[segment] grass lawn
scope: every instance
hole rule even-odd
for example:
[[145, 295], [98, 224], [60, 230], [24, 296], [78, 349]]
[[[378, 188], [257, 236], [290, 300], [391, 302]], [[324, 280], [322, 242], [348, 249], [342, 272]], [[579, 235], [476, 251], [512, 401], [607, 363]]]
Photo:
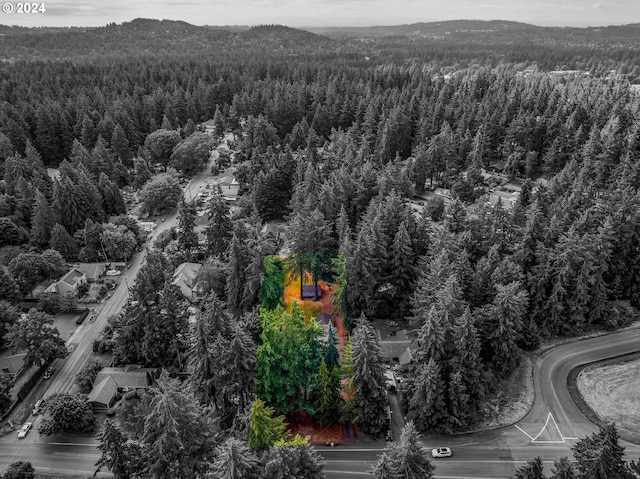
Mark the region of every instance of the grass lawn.
[[608, 422], [615, 422], [619, 429], [636, 435], [640, 428], [640, 359], [635, 361], [586, 368], [579, 375], [577, 379], [577, 385], [580, 393], [585, 401], [601, 420]]

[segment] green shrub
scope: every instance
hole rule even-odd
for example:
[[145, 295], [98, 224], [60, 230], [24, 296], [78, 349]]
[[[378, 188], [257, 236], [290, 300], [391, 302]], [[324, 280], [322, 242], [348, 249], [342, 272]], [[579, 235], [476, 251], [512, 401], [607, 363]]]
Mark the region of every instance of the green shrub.
[[133, 399], [138, 398], [138, 395], [136, 390], [131, 390], [133, 391], [128, 391], [124, 396], [125, 400], [128, 400], [126, 401]]

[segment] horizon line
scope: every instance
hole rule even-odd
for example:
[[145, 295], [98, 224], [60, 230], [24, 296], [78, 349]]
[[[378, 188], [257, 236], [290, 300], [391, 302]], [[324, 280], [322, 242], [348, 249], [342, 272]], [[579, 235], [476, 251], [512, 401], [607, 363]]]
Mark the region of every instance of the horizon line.
[[13, 25], [0, 23], [0, 27], [31, 29], [45, 29], [49, 28], [60, 29], [73, 29], [102, 28], [112, 24], [121, 25], [138, 20], [167, 21], [179, 22], [198, 27], [235, 28], [249, 28], [266, 25], [277, 25], [299, 29], [361, 29], [381, 27], [387, 27], [406, 26], [422, 24], [441, 23], [465, 21], [476, 22], [502, 22], [517, 23], [542, 28], [591, 28], [616, 27], [638, 25], [640, 22], [620, 23], [593, 23], [585, 21], [565, 24], [534, 23], [520, 20], [509, 20], [497, 18], [489, 20], [468, 18], [461, 18], [441, 20], [430, 20], [406, 22], [382, 23], [375, 23], [364, 25], [353, 24], [349, 25], [311, 24], [300, 24], [272, 23], [268, 22], [262, 23], [230, 24], [219, 25], [213, 24], [196, 24], [185, 20], [165, 18], [136, 17], [132, 19], [119, 22], [112, 21], [100, 24], [82, 25], [66, 25], [62, 26], [52, 25], [26, 26], [14, 24]]

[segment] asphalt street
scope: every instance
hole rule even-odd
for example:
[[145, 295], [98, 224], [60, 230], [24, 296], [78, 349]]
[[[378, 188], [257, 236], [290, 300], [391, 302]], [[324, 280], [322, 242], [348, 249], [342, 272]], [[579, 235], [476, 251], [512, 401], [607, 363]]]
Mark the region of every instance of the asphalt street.
[[[516, 469], [535, 456], [540, 456], [544, 461], [546, 473], [550, 472], [554, 460], [571, 454], [571, 448], [576, 441], [598, 429], [584, 415], [572, 400], [567, 387], [568, 374], [575, 368], [588, 363], [640, 351], [640, 327], [620, 332], [560, 345], [543, 353], [534, 366], [535, 399], [530, 411], [522, 420], [512, 426], [457, 436], [428, 436], [423, 439], [427, 447], [451, 446], [453, 457], [434, 460], [436, 478], [461, 479], [486, 478], [510, 478]], [[42, 437], [37, 434], [38, 416], [31, 416], [35, 428], [24, 440], [18, 440], [16, 433], [0, 438], [0, 472], [8, 464], [19, 460], [31, 462], [38, 471], [59, 471], [69, 474], [92, 475], [99, 455], [93, 437], [62, 436]], [[127, 284], [132, 286], [145, 257], [144, 251], [134, 257], [130, 268], [123, 273], [127, 280], [123, 280], [94, 320], [79, 327], [67, 343], [74, 349], [69, 357], [58, 365], [58, 370], [48, 384], [45, 395], [71, 390], [75, 376], [90, 353], [93, 341], [97, 338], [106, 324], [108, 317], [120, 311], [128, 296]], [[371, 477], [370, 472], [384, 446], [384, 441], [374, 443], [351, 445], [339, 445], [334, 448], [320, 446], [316, 448], [326, 461], [326, 478], [333, 479]], [[205, 184], [210, 175], [208, 170], [192, 179], [185, 191], [192, 199]], [[178, 213], [174, 212], [164, 222], [160, 222], [150, 237], [151, 243], [161, 231], [176, 225]], [[628, 460], [640, 458], [640, 446], [623, 441]]]
[[[106, 325], [109, 317], [120, 312], [129, 295], [129, 288], [133, 286], [137, 275], [146, 258], [146, 250], [144, 249], [131, 258], [130, 267], [122, 272], [122, 280], [106, 302], [102, 304], [95, 319], [85, 321], [66, 342], [71, 354], [66, 359], [55, 361], [56, 371], [48, 381], [41, 379], [32, 392], [24, 401], [34, 403], [37, 397], [46, 397], [57, 392], [69, 392], [73, 388], [76, 375], [91, 354], [94, 340], [98, 338]], [[61, 469], [68, 472], [73, 471], [83, 474], [89, 470], [94, 471], [93, 465], [99, 456], [93, 438], [86, 439], [85, 444], [79, 447], [77, 437], [69, 438], [57, 436], [43, 437], [37, 433], [37, 428], [42, 416], [29, 416], [34, 428], [25, 439], [17, 440], [17, 434], [11, 434], [0, 438], [0, 472], [4, 471], [7, 465], [18, 460], [30, 461], [35, 468], [44, 471]], [[185, 188], [185, 196], [194, 198], [211, 177], [211, 165], [194, 177]], [[174, 211], [164, 221], [160, 221], [148, 239], [149, 246], [161, 232], [176, 225], [178, 213]]]

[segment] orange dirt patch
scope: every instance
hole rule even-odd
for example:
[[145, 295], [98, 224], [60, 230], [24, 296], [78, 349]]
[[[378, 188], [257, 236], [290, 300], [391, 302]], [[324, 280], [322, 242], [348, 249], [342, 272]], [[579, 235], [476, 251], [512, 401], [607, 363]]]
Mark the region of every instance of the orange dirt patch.
[[296, 420], [296, 424], [290, 424], [289, 429], [293, 435], [298, 434], [303, 437], [307, 437], [310, 444], [340, 443], [343, 442], [342, 431], [342, 424], [336, 422], [324, 427], [317, 424], [312, 416], [306, 413], [298, 413]]

